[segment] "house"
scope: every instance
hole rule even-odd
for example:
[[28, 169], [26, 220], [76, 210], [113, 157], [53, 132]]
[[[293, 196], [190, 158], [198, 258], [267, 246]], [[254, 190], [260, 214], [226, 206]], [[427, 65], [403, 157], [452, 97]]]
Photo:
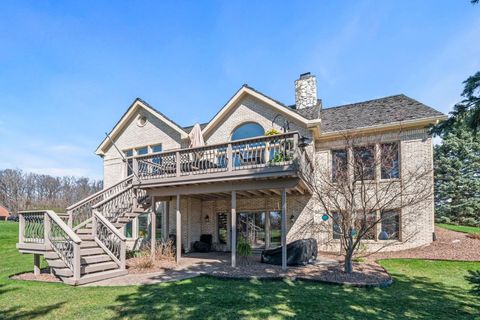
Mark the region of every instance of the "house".
[[[339, 251], [339, 242], [335, 235], [333, 221], [322, 219], [323, 210], [313, 196], [311, 179], [321, 170], [331, 170], [346, 133], [360, 134], [364, 142], [377, 141], [373, 147], [379, 149], [383, 143], [396, 146], [397, 159], [394, 163], [395, 179], [402, 183], [404, 170], [419, 162], [432, 166], [432, 142], [427, 127], [445, 118], [443, 114], [405, 95], [398, 95], [325, 109], [317, 95], [316, 77], [306, 72], [295, 81], [295, 105], [286, 105], [244, 84], [209, 122], [196, 126], [183, 127], [141, 99], [136, 99], [97, 148], [96, 153], [103, 159], [104, 177], [104, 190], [67, 208], [68, 220], [64, 222], [53, 211], [25, 212], [20, 214], [20, 240], [17, 246], [21, 252], [41, 254], [55, 267], [53, 271], [67, 283], [79, 284], [125, 274], [125, 249], [136, 249], [143, 243], [163, 239], [176, 239], [177, 259], [191, 250], [202, 234], [212, 235], [213, 250], [231, 252], [232, 267], [236, 265], [236, 240], [242, 236], [257, 250], [282, 245], [286, 256], [286, 243], [301, 238], [312, 237], [317, 239], [320, 250]], [[398, 212], [398, 218], [389, 222], [388, 230], [396, 230], [394, 237], [389, 238], [389, 250], [399, 250], [429, 244], [434, 230], [433, 197], [416, 205], [417, 219], [408, 222], [402, 218], [404, 213]], [[368, 242], [368, 250], [378, 250], [385, 242], [379, 236], [380, 228]], [[194, 130], [201, 133], [205, 146], [191, 147], [190, 136]], [[36, 233], [33, 223], [48, 225], [46, 233]], [[374, 175], [373, 181], [382, 183], [383, 175]], [[413, 236], [407, 240], [404, 234], [414, 229]], [[426, 179], [433, 189], [433, 174]]]
[[4, 220], [8, 220], [7, 219], [10, 215], [10, 214], [7, 208], [4, 207], [0, 205], [0, 221]]

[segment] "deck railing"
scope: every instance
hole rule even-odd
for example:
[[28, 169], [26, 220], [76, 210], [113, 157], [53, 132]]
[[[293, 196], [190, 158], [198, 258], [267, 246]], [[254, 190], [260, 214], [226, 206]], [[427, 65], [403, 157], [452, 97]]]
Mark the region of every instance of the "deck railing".
[[104, 250], [117, 264], [121, 269], [126, 269], [126, 237], [105, 217], [101, 213], [94, 209], [93, 214], [93, 233], [95, 240]]
[[23, 245], [28, 244], [44, 244], [46, 250], [51, 249], [56, 252], [59, 257], [72, 272], [74, 280], [80, 279], [80, 270], [81, 266], [80, 259], [80, 246], [82, 241], [78, 236], [54, 211], [48, 210], [40, 210], [36, 211], [23, 211], [19, 212], [19, 244]]
[[259, 137], [200, 147], [169, 151], [135, 157], [133, 161], [133, 169], [140, 180], [145, 180], [193, 176], [224, 172], [229, 172], [270, 167], [290, 165], [296, 163], [298, 155], [298, 131], [290, 133]]

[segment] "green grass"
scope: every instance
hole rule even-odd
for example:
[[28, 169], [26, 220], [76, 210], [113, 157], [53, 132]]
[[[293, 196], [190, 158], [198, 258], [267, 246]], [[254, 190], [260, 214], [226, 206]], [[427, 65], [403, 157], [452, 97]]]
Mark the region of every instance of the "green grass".
[[436, 226], [446, 229], [464, 233], [476, 234], [480, 234], [480, 227], [464, 226], [448, 224], [437, 223]]
[[20, 255], [15, 248], [18, 224], [12, 223], [0, 223], [0, 319], [30, 319], [36, 317], [46, 319], [138, 319], [149, 318], [172, 319], [235, 319], [242, 318], [265, 319], [432, 319], [480, 319], [480, 298], [470, 293], [472, 286], [465, 278], [470, 270], [480, 270], [480, 262], [458, 262], [407, 260], [385, 260], [380, 263], [394, 276], [394, 285], [385, 289], [367, 289], [302, 282], [278, 281], [246, 281], [224, 280], [201, 277], [176, 282], [153, 285], [118, 287], [71, 287], [63, 284], [20, 281], [7, 279], [11, 274], [32, 269], [32, 255]]

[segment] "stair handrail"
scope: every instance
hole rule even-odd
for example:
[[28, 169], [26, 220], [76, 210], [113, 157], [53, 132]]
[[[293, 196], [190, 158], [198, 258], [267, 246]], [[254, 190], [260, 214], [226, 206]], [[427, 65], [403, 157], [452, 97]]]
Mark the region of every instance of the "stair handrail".
[[28, 210], [18, 212], [19, 216], [19, 243], [25, 243], [25, 232], [26, 222], [25, 217], [29, 215], [43, 216], [43, 242], [46, 249], [51, 249], [56, 252], [66, 265], [73, 273], [73, 278], [75, 281], [79, 280], [81, 275], [80, 248], [82, 241], [76, 233], [52, 210]]
[[105, 189], [103, 189], [77, 202], [78, 203], [73, 204], [66, 208], [67, 212], [68, 211], [72, 210], [90, 200], [97, 197], [98, 196], [103, 193], [106, 193], [111, 190], [125, 182], [126, 182], [133, 179], [133, 175], [134, 174], [130, 175], [124, 179]]
[[128, 191], [133, 188], [133, 185], [130, 185], [130, 186], [118, 192], [103, 200], [99, 202], [92, 206], [92, 210], [93, 208], [94, 210], [99, 208], [110, 201], [116, 198], [122, 194]]
[[[74, 213], [75, 209], [81, 211], [80, 209], [85, 206], [89, 208], [86, 210], [91, 211], [91, 207], [99, 202], [104, 200], [109, 197], [111, 197], [111, 193], [115, 194], [119, 192], [115, 189], [117, 189], [121, 186], [126, 183], [128, 184], [127, 188], [132, 185], [133, 179], [133, 174], [126, 177], [126, 178], [107, 188], [99, 191], [72, 205], [67, 208], [67, 213], [69, 217], [68, 222], [69, 226], [73, 227]], [[87, 212], [84, 216], [85, 216], [80, 223], [85, 221], [87, 219], [91, 218], [92, 215], [91, 212]]]
[[93, 221], [92, 226], [94, 238], [95, 240], [110, 257], [118, 264], [121, 269], [126, 269], [126, 237], [106, 218], [97, 210], [95, 208], [93, 211]]

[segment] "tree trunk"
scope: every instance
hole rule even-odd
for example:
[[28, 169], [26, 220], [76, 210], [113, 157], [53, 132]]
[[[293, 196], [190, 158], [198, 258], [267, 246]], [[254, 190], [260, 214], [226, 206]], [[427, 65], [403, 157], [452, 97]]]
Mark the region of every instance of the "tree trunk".
[[344, 265], [344, 272], [349, 274], [353, 272], [353, 265], [352, 261], [353, 253], [349, 251], [348, 251], [345, 256]]

